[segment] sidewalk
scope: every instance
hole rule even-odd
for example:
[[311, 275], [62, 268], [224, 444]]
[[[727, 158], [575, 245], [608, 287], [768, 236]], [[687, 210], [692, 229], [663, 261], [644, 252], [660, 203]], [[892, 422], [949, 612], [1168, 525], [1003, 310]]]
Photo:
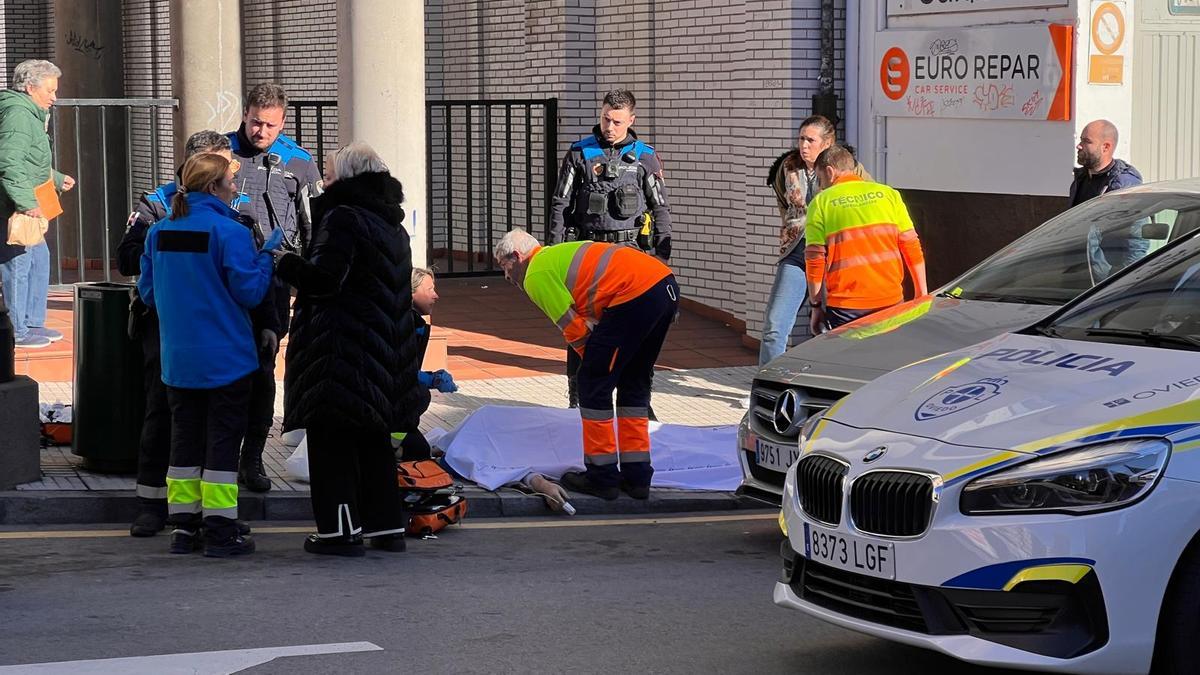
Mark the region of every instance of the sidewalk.
[[[454, 428], [473, 411], [485, 405], [542, 405], [560, 408], [566, 404], [565, 352], [556, 329], [515, 289], [499, 278], [438, 281], [441, 298], [434, 311], [435, 334], [445, 335], [447, 366], [461, 387], [457, 394], [435, 394], [429, 411], [422, 417], [421, 430]], [[738, 423], [744, 412], [738, 403], [749, 391], [757, 355], [741, 345], [740, 336], [720, 323], [685, 311], [667, 339], [655, 379], [654, 409], [661, 422], [701, 426]], [[51, 447], [42, 451], [42, 479], [0, 494], [0, 525], [68, 523], [128, 522], [134, 516], [134, 477], [96, 474], [83, 469], [68, 447]], [[282, 415], [282, 382], [277, 383], [275, 435], [269, 439], [263, 460], [274, 487], [265, 497], [242, 491], [242, 516], [251, 520], [310, 520], [307, 485], [288, 476], [283, 463], [293, 450], [281, 444], [277, 433]], [[583, 496], [572, 502], [581, 514], [666, 512], [756, 507], [728, 493], [706, 493], [657, 489], [646, 503], [624, 497], [613, 503]], [[472, 516], [529, 516], [549, 513], [540, 499], [509, 492], [491, 493], [472, 486], [466, 490]], [[47, 403], [72, 401], [72, 387], [68, 377], [40, 383], [40, 399]], [[55, 356], [35, 354], [24, 361], [31, 369], [44, 368], [70, 368], [70, 351]], [[70, 328], [69, 296], [64, 307], [51, 308], [52, 319], [61, 330]]]

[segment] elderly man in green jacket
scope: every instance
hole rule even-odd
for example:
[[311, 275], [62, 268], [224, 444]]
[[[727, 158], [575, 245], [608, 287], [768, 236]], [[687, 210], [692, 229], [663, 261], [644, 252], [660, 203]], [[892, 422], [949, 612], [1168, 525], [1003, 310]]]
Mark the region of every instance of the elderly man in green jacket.
[[[0, 222], [8, 223], [14, 213], [40, 218], [45, 216], [35, 196], [34, 188], [51, 180], [58, 191], [71, 190], [75, 179], [55, 171], [51, 165], [52, 157], [47, 129], [49, 109], [57, 99], [58, 80], [62, 71], [50, 62], [43, 60], [27, 60], [17, 65], [13, 73], [11, 89], [0, 92]], [[45, 327], [49, 276], [49, 250], [44, 239], [32, 246], [9, 245], [7, 235], [0, 243], [0, 276], [18, 348], [42, 348], [62, 338], [62, 333]]]

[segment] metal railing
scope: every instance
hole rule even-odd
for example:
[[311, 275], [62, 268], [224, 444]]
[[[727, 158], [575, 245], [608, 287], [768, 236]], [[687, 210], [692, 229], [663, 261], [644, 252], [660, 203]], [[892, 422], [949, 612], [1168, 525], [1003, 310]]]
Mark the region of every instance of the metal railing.
[[438, 266], [439, 276], [459, 276], [498, 273], [490, 252], [500, 235], [519, 225], [548, 241], [551, 200], [557, 169], [557, 98], [520, 100], [447, 100], [426, 102], [427, 209], [429, 230], [426, 259]]
[[[288, 102], [291, 110], [288, 119], [291, 135], [301, 146], [313, 153], [316, 164], [323, 172], [326, 153], [326, 140], [332, 140], [332, 145], [336, 143], [337, 100], [293, 100]], [[330, 126], [325, 122], [328, 117], [332, 117], [334, 133], [331, 139], [326, 138]]]
[[[171, 119], [169, 114], [179, 103], [174, 98], [114, 98], [110, 99], [59, 99], [54, 107], [48, 131], [51, 135], [54, 167], [76, 178], [74, 190], [64, 196], [64, 214], [54, 221], [50, 242], [52, 261], [51, 284], [59, 287], [78, 281], [112, 280], [116, 245], [124, 231], [127, 216], [133, 209], [135, 196], [152, 189], [173, 173], [173, 167], [166, 160], [172, 156]], [[140, 127], [135, 131], [135, 119], [144, 114], [149, 116], [148, 133]], [[161, 118], [162, 108], [169, 110], [166, 125]], [[135, 153], [135, 146], [146, 148], [144, 154]], [[93, 279], [88, 272], [94, 269], [97, 273]], [[64, 273], [72, 269], [76, 271], [74, 276]], [[164, 132], [168, 140], [162, 143]]]

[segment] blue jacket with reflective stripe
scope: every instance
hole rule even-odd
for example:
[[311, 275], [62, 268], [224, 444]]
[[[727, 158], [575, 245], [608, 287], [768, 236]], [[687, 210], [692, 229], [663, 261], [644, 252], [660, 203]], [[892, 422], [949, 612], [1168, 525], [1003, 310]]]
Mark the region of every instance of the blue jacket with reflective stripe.
[[162, 220], [150, 228], [141, 261], [141, 277], [137, 286], [143, 302], [158, 309], [160, 324], [162, 379], [169, 386], [193, 389], [212, 389], [229, 384], [255, 371], [259, 366], [249, 310], [261, 302], [271, 284], [273, 265], [270, 253], [256, 251], [250, 231], [234, 218], [238, 214], [215, 197], [206, 193], [188, 194], [189, 213], [182, 217]]

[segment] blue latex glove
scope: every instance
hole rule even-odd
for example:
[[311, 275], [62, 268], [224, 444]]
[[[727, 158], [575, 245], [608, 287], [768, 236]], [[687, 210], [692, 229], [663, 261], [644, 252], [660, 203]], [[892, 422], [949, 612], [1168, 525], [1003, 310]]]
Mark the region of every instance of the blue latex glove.
[[443, 369], [432, 373], [432, 388], [436, 388], [440, 393], [452, 393], [459, 390], [453, 379], [452, 375], [447, 371]]
[[417, 377], [419, 384], [427, 389], [430, 389], [434, 388], [433, 380], [434, 376], [434, 373], [430, 371], [418, 371]]
[[278, 249], [281, 245], [283, 241], [283, 232], [282, 228], [275, 228], [265, 241], [262, 248], [263, 251], [272, 251]]

